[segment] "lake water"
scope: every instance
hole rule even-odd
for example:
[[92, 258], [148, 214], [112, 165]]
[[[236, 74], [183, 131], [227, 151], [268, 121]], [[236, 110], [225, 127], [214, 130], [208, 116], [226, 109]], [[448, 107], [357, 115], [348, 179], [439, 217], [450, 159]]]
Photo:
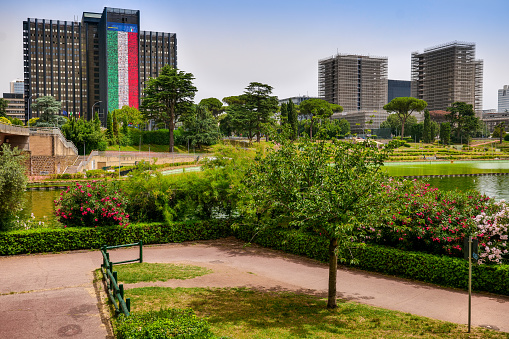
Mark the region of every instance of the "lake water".
[[383, 168], [390, 176], [411, 176], [434, 175], [474, 174], [483, 173], [509, 173], [509, 161], [505, 160], [495, 160], [491, 161], [445, 161], [411, 162], [390, 162], [385, 164]]
[[[384, 168], [390, 176], [398, 176], [448, 175], [490, 173], [509, 173], [509, 161], [505, 160], [492, 160], [488, 161], [471, 161], [407, 162], [397, 162], [385, 164]], [[452, 190], [457, 189], [463, 191], [473, 189], [498, 200], [502, 199], [509, 200], [509, 175], [490, 175], [486, 176], [453, 177], [433, 178], [425, 178], [433, 186], [445, 190]]]
[[[509, 161], [455, 161], [451, 163], [450, 161], [431, 162], [397, 162], [385, 164], [384, 169], [392, 176], [446, 175], [461, 174], [492, 173], [509, 173]], [[454, 177], [432, 178], [425, 179], [433, 186], [445, 190], [452, 190], [457, 189], [463, 191], [471, 189], [477, 190], [486, 195], [498, 200], [502, 199], [509, 200], [509, 175], [490, 175], [486, 176]], [[38, 220], [43, 220], [45, 216], [48, 219], [55, 220], [53, 201], [59, 197], [61, 190], [35, 190], [33, 191], [26, 191], [25, 195], [26, 199], [26, 204], [23, 211], [23, 217], [29, 217], [32, 212]]]
[[27, 190], [25, 193], [25, 204], [21, 216], [24, 218], [29, 218], [32, 212], [33, 213], [36, 221], [47, 219], [56, 220], [54, 213], [55, 210], [53, 201], [60, 197], [61, 190]]

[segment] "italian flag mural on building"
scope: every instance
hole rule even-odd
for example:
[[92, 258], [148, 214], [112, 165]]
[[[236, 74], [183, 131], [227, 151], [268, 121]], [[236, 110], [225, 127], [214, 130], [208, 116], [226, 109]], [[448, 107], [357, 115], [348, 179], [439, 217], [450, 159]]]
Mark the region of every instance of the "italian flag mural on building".
[[125, 105], [138, 108], [139, 104], [138, 51], [138, 25], [107, 22], [107, 46], [108, 92], [108, 112], [120, 108]]

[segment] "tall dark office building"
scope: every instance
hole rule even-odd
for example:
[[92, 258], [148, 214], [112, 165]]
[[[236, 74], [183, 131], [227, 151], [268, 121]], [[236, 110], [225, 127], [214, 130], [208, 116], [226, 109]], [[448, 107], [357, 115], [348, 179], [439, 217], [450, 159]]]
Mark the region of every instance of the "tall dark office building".
[[98, 112], [103, 123], [106, 124], [106, 113], [124, 106], [139, 107], [141, 94], [149, 77], [157, 77], [161, 68], [167, 64], [177, 68], [177, 45], [175, 33], [140, 31], [140, 12], [136, 10], [121, 9], [105, 7], [102, 13], [84, 12], [81, 22], [38, 19], [29, 19], [23, 23], [25, 114], [26, 120], [39, 116], [39, 112], [31, 112], [30, 105], [36, 98], [49, 95], [62, 103], [62, 114], [84, 114], [91, 120], [94, 112]]
[[393, 80], [389, 79], [388, 82], [388, 92], [387, 103], [391, 101], [393, 99], [397, 97], [410, 97], [411, 95], [411, 81], [399, 80]]

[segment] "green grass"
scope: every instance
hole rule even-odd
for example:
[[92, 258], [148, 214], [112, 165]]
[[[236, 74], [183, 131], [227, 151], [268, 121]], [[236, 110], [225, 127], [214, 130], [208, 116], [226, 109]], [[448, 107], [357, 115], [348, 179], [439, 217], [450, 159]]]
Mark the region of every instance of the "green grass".
[[164, 281], [172, 279], [177, 279], [181, 280], [190, 279], [212, 273], [212, 270], [202, 267], [189, 265], [154, 263], [134, 263], [132, 264], [118, 265], [114, 266], [114, 270], [117, 271], [119, 282], [128, 283]]
[[326, 299], [314, 296], [285, 292], [268, 292], [239, 288], [227, 289], [146, 287], [126, 290], [126, 296], [131, 298], [132, 312], [145, 312], [162, 308], [192, 308], [199, 317], [205, 317], [210, 324], [212, 332], [219, 336], [238, 339], [249, 338], [410, 338], [509, 338], [509, 334], [491, 331], [480, 328], [473, 328], [472, 333], [468, 335], [466, 326], [369, 306], [352, 302], [338, 301], [338, 308], [333, 310], [326, 309]]
[[[151, 152], [169, 152], [169, 145], [144, 144], [141, 144], [141, 152], [149, 152], [149, 147]], [[135, 152], [140, 151], [140, 145], [136, 145], [134, 146], [120, 146], [121, 151], [126, 151]], [[176, 146], [175, 144], [174, 149], [175, 153], [187, 153], [187, 146]], [[195, 149], [195, 153], [210, 153], [212, 147], [204, 146], [200, 149]], [[119, 151], [119, 145], [112, 145], [107, 147], [106, 151]], [[192, 147], [189, 153], [192, 154], [194, 153]]]

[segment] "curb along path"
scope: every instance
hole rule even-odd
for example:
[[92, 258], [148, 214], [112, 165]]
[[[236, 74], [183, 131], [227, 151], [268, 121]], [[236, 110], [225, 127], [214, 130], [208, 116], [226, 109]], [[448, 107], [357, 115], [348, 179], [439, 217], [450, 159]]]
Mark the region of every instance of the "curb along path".
[[[60, 254], [46, 254], [0, 257], [1, 274], [0, 279], [0, 338], [110, 338], [105, 317], [101, 312], [100, 299], [93, 284], [93, 271], [100, 267], [102, 260], [100, 251], [79, 251]], [[254, 246], [243, 248], [243, 243], [232, 238], [217, 240], [148, 246], [144, 246], [144, 262], [159, 263], [186, 263], [210, 268], [215, 272], [195, 279], [126, 285], [125, 288], [147, 286], [192, 287], [249, 287], [267, 290], [279, 290], [322, 295], [326, 294], [328, 282], [328, 265], [308, 259]], [[339, 298], [461, 324], [467, 324], [468, 294], [464, 291], [443, 288], [341, 267], [338, 273], [337, 289]], [[477, 326], [487, 326], [509, 333], [509, 297], [474, 293], [472, 299], [472, 325]], [[109, 251], [112, 262], [133, 259], [139, 255], [138, 248], [124, 248]], [[132, 309], [136, 310], [136, 305], [131, 305]]]

